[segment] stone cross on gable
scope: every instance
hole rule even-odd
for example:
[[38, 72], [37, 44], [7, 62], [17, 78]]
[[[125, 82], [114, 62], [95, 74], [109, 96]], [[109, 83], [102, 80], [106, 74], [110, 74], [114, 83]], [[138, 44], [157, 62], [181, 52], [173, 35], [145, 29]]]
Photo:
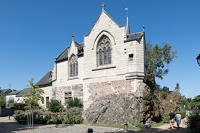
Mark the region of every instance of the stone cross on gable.
[[128, 8], [125, 8], [126, 14], [128, 17]]
[[102, 4], [101, 7], [102, 5], [102, 9], [103, 11], [105, 6], [106, 6], [103, 2]]
[[145, 32], [145, 27], [143, 23], [143, 32]]

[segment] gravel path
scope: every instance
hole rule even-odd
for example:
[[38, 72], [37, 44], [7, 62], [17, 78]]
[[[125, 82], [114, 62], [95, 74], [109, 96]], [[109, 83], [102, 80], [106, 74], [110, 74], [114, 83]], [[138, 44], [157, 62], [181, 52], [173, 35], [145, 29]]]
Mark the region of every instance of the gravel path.
[[123, 130], [121, 129], [105, 127], [102, 127], [90, 126], [78, 124], [79, 125], [61, 125], [63, 124], [55, 125], [56, 124], [48, 125], [35, 125], [34, 129], [29, 129], [25, 126], [27, 125], [21, 125], [16, 122], [15, 121], [12, 117], [10, 121], [8, 118], [9, 117], [0, 117], [0, 133], [86, 133], [88, 129], [88, 128], [92, 128], [94, 131], [94, 133], [109, 133], [113, 132], [113, 133], [117, 132], [121, 132]]
[[[21, 125], [15, 122], [15, 121], [12, 117], [10, 121], [8, 118], [9, 117], [0, 117], [0, 133], [86, 133], [88, 129], [88, 128], [92, 128], [94, 131], [94, 133], [123, 133], [122, 130], [123, 129], [105, 127], [101, 127], [84, 125], [61, 125], [63, 124], [57, 125], [36, 125], [34, 129], [29, 129], [25, 126], [27, 125]], [[165, 124], [159, 127], [147, 129], [139, 130], [129, 130], [129, 132], [127, 133], [187, 133], [188, 130], [187, 130], [186, 126], [183, 121], [182, 128], [178, 129], [177, 128], [171, 129], [169, 129], [169, 124]]]

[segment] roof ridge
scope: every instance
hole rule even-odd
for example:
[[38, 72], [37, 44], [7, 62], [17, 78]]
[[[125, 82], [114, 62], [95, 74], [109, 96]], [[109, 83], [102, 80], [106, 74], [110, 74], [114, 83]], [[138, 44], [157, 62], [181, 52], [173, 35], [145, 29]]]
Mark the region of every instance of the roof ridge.
[[41, 86], [42, 85], [46, 85], [52, 83], [52, 71], [51, 70], [47, 72], [36, 84], [36, 85]]
[[84, 36], [88, 36], [91, 32], [94, 27], [102, 14], [103, 13], [104, 13], [116, 24], [120, 27], [124, 27], [122, 26], [120, 26], [108, 13], [104, 10], [102, 10], [100, 14], [96, 20], [94, 24], [88, 34]]

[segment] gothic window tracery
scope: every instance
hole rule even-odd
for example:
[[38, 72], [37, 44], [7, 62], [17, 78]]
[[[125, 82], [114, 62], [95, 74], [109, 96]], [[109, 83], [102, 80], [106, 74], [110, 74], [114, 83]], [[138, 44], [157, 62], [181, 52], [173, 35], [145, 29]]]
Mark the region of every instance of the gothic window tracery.
[[103, 35], [105, 36], [102, 36], [97, 45], [97, 65], [99, 66], [109, 64], [111, 64], [111, 45], [110, 40], [107, 36]]
[[70, 68], [69, 69], [70, 73], [69, 76], [72, 77], [78, 76], [78, 64], [77, 57], [73, 55], [70, 60], [69, 63], [70, 65], [69, 66]]

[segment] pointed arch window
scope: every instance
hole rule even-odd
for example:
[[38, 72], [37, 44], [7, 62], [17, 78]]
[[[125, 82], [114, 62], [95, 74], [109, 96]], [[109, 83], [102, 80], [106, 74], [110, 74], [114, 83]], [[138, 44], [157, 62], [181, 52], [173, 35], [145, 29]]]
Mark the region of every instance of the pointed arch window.
[[110, 39], [106, 36], [105, 35], [101, 37], [97, 45], [97, 65], [99, 66], [109, 64], [111, 64], [111, 46]]
[[69, 62], [69, 67], [70, 67], [69, 69], [70, 73], [69, 71], [69, 76], [72, 77], [78, 76], [78, 64], [77, 57], [73, 55], [70, 59]]

